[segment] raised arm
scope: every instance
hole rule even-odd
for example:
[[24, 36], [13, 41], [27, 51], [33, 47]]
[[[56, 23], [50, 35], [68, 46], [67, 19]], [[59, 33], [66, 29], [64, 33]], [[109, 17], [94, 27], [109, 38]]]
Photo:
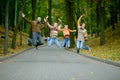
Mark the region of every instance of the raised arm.
[[58, 25], [62, 25], [62, 21], [59, 17], [58, 21], [59, 19]]
[[70, 32], [76, 32], [76, 30], [73, 30], [69, 29]]
[[61, 29], [62, 25], [59, 25], [58, 28], [59, 31], [63, 31], [63, 30], [62, 27]]
[[31, 21], [26, 18], [24, 13], [22, 13], [21, 16], [27, 23], [31, 24], [33, 22]]
[[49, 28], [52, 28], [53, 26], [49, 24], [48, 19], [48, 15], [46, 18], [46, 22]]
[[47, 22], [47, 24], [49, 28], [53, 28], [53, 26], [48, 23], [50, 22]]
[[80, 22], [83, 16], [86, 16], [84, 14], [80, 16], [77, 22], [78, 29], [79, 27], [80, 29], [80, 23], [82, 22]]
[[41, 24], [42, 28], [46, 27], [47, 25], [48, 20], [47, 19], [48, 16], [47, 15], [45, 19], [44, 17], [44, 22], [45, 23]]
[[62, 25], [62, 20], [61, 19], [57, 19], [59, 20], [58, 24], [58, 28], [61, 32], [63, 29], [61, 29]]

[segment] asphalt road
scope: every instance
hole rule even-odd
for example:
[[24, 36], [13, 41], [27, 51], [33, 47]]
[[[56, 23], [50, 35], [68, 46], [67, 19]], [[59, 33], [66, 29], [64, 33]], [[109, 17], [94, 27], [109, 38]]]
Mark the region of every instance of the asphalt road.
[[120, 80], [120, 67], [118, 67], [100, 62], [95, 60], [90, 59], [86, 57], [81, 56], [73, 52], [68, 51], [63, 48], [57, 48], [53, 46], [54, 47], [39, 47], [37, 51], [35, 48], [33, 48], [24, 52], [23, 53], [9, 59], [2, 62], [0, 62], [0, 80]]

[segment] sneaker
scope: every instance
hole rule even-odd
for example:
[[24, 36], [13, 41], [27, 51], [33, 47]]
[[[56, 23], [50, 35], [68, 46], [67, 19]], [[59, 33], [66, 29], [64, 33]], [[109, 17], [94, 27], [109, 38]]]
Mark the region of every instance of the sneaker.
[[32, 45], [30, 41], [28, 39], [27, 43], [30, 47]]
[[89, 49], [89, 53], [92, 53], [92, 51], [90, 47], [89, 47], [88, 51]]
[[65, 43], [63, 47], [66, 47], [66, 43]]
[[38, 44], [34, 47], [36, 47], [37, 50], [38, 48]]
[[68, 47], [69, 50], [71, 47]]
[[79, 49], [77, 49], [77, 53], [79, 53]]
[[37, 46], [43, 45], [43, 43], [37, 42]]
[[47, 37], [47, 41], [51, 40], [50, 39], [50, 37]]

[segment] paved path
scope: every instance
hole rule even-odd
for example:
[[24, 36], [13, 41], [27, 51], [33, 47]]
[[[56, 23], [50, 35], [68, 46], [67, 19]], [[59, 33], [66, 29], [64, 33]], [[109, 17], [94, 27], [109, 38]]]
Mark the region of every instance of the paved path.
[[50, 47], [39, 47], [37, 51], [35, 48], [34, 48], [24, 52], [21, 54], [7, 60], [3, 62], [0, 62], [0, 80], [120, 80], [120, 67], [117, 67], [100, 62], [84, 57], [72, 52], [66, 50], [62, 48]]

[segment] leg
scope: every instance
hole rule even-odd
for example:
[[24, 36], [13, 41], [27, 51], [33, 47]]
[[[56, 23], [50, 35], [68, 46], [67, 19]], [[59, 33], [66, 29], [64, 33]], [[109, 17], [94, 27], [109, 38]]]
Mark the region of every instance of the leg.
[[37, 35], [38, 45], [42, 45], [43, 44], [43, 40], [41, 34], [39, 32]]
[[80, 47], [80, 41], [77, 40], [77, 47], [76, 45], [77, 49], [77, 53], [79, 53]]
[[70, 40], [71, 39], [67, 38], [67, 47], [70, 48]]
[[50, 37], [47, 37], [47, 45], [49, 45], [50, 39]]
[[89, 46], [83, 46], [82, 49], [89, 50]]
[[82, 49], [89, 50], [89, 46], [84, 46], [84, 42], [82, 41], [81, 40], [80, 49]]
[[83, 49], [88, 50], [89, 50], [90, 53], [92, 53], [92, 51], [90, 47], [88, 46], [83, 46]]
[[32, 39], [29, 38], [28, 41], [28, 45], [31, 46], [32, 44]]
[[82, 40], [81, 42], [80, 49], [90, 50], [89, 51], [91, 54], [92, 52], [89, 46], [84, 46], [84, 42]]
[[66, 39], [65, 37], [62, 43], [62, 47], [65, 47], [66, 43]]
[[81, 49], [83, 49], [84, 42], [83, 41], [79, 41], [79, 51], [80, 53]]
[[47, 43], [48, 43], [49, 48], [51, 46], [53, 42], [53, 38], [51, 36], [50, 38]]
[[60, 44], [57, 38], [54, 38], [54, 41], [57, 47], [60, 47]]
[[83, 41], [80, 41], [80, 49], [83, 49], [84, 45], [83, 47], [84, 43]]
[[31, 41], [34, 46], [38, 45], [37, 44], [37, 36], [36, 32], [33, 32], [32, 35], [32, 41]]

